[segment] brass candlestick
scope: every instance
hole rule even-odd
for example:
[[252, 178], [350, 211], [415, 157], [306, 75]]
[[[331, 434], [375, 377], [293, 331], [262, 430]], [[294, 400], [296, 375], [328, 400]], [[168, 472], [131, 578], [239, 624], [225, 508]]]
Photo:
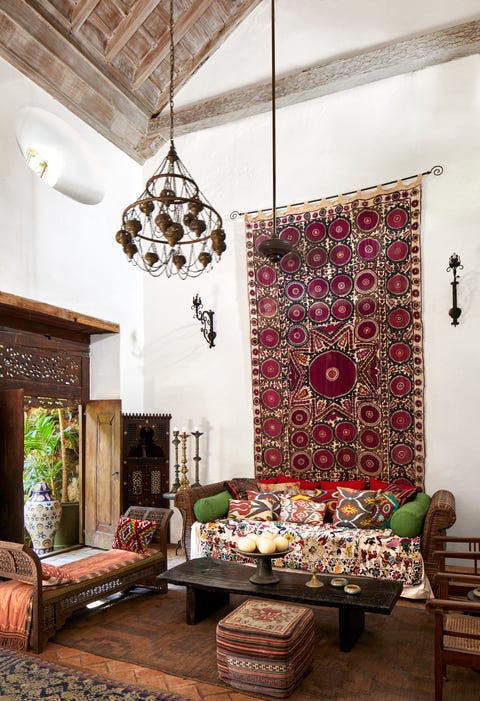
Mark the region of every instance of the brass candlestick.
[[179, 474], [180, 467], [178, 457], [178, 447], [180, 443], [180, 439], [178, 437], [179, 433], [179, 429], [174, 429], [173, 432], [174, 437], [172, 441], [175, 448], [175, 463], [174, 467], [175, 471], [175, 480], [171, 488], [171, 493], [176, 493], [180, 487], [180, 483]]
[[187, 442], [187, 438], [189, 434], [186, 433], [185, 429], [182, 429], [180, 436], [182, 448], [181, 471], [182, 475], [179, 489], [185, 489], [190, 486], [188, 478], [187, 451], [186, 446]]
[[201, 486], [199, 479], [199, 463], [201, 459], [199, 455], [199, 437], [204, 434], [197, 429], [191, 433], [195, 438], [195, 456], [193, 459], [195, 462], [195, 483], [191, 486], [196, 487]]

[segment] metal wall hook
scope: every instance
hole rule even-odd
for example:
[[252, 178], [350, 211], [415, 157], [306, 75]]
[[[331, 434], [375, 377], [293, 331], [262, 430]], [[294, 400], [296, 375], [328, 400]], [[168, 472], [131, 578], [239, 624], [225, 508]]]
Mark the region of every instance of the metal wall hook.
[[200, 296], [197, 294], [193, 299], [193, 304], [192, 309], [195, 309], [195, 317], [201, 322], [202, 326], [201, 331], [210, 348], [214, 346], [214, 341], [217, 334], [213, 329], [213, 318], [214, 312], [211, 310], [207, 310], [201, 311], [203, 305]]
[[451, 282], [452, 288], [452, 308], [448, 311], [449, 315], [452, 319], [452, 325], [458, 325], [458, 319], [461, 314], [461, 310], [457, 304], [457, 288], [458, 282], [457, 269], [464, 269], [460, 257], [454, 252], [449, 259], [449, 265], [447, 268], [447, 272], [452, 271], [453, 275], [453, 281]]

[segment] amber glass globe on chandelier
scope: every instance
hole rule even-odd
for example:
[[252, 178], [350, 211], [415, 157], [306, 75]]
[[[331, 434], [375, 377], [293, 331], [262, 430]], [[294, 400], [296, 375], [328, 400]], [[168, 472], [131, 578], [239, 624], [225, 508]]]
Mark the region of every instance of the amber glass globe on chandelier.
[[213, 261], [218, 261], [226, 247], [222, 219], [218, 213], [206, 199], [176, 153], [173, 137], [174, 111], [173, 104], [174, 59], [173, 23], [173, 0], [170, 3], [170, 150], [157, 170], [147, 182], [143, 194], [122, 213], [122, 225], [115, 238], [131, 262], [154, 276], [164, 274], [168, 277], [176, 274], [181, 278], [194, 277], [211, 268]]

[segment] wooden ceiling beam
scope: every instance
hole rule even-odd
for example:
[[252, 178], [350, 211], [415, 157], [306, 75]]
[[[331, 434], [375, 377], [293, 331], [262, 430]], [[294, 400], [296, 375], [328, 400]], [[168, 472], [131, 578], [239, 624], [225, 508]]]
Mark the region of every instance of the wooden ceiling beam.
[[105, 56], [106, 61], [110, 63], [120, 52], [135, 33], [143, 24], [148, 17], [158, 4], [158, 0], [138, 0], [133, 7], [130, 13], [118, 24], [112, 37], [108, 42], [106, 47]]
[[[170, 50], [170, 33], [169, 28], [158, 38], [157, 45], [150, 50], [135, 72], [133, 83], [133, 90], [137, 89], [145, 80], [160, 64], [169, 54]], [[202, 15], [211, 4], [211, 0], [203, 0], [193, 3], [192, 8], [185, 12], [178, 18], [174, 18], [174, 39], [175, 45], [180, 42], [191, 27]]]
[[86, 20], [96, 7], [101, 0], [78, 0], [73, 8], [71, 18], [70, 27], [72, 32], [78, 32], [78, 31]]
[[[420, 70], [425, 68], [480, 52], [480, 21], [476, 20], [437, 31], [416, 36], [354, 55], [319, 64], [276, 79], [276, 105], [280, 108], [387, 78]], [[180, 135], [223, 124], [271, 110], [271, 80], [259, 84], [251, 85], [175, 110], [175, 135]], [[156, 118], [150, 120], [148, 135], [168, 138], [169, 128], [169, 115], [164, 112]]]

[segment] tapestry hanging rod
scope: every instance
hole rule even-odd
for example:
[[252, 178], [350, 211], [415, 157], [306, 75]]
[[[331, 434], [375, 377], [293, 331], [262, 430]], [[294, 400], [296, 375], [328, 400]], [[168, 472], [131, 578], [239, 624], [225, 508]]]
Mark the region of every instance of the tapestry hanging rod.
[[[345, 197], [349, 195], [354, 195], [358, 192], [366, 192], [375, 188], [396, 184], [400, 180], [399, 179], [385, 182], [365, 188], [355, 190], [325, 197], [318, 198], [307, 202], [300, 202], [277, 208], [280, 209], [284, 209], [288, 206], [293, 207], [301, 206], [305, 204], [314, 204], [321, 201], [341, 197]], [[444, 171], [443, 166], [439, 165], [435, 165], [429, 170], [421, 173], [409, 176], [405, 178], [401, 178], [400, 181], [407, 181], [417, 177], [432, 174], [436, 176], [442, 175]], [[234, 220], [240, 216], [247, 214], [256, 214], [260, 211], [264, 212], [272, 209], [269, 207], [264, 210], [254, 210], [246, 212], [239, 212], [235, 210], [230, 213], [230, 219]]]

